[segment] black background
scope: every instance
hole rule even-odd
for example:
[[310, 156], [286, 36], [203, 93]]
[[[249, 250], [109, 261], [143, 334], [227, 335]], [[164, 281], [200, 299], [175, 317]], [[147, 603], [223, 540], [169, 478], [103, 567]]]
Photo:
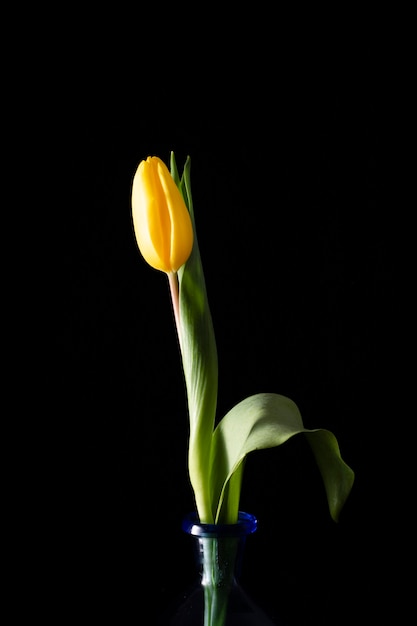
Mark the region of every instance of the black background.
[[294, 21], [269, 24], [266, 14], [254, 24], [213, 20], [205, 31], [201, 25], [163, 35], [155, 20], [140, 19], [136, 34], [115, 27], [75, 21], [73, 36], [64, 42], [57, 72], [50, 73], [55, 98], [48, 101], [53, 136], [45, 167], [50, 179], [55, 171], [56, 207], [46, 283], [47, 288], [46, 337], [52, 349], [42, 372], [48, 442], [42, 491], [46, 496], [35, 510], [46, 536], [39, 553], [48, 564], [47, 584], [37, 599], [56, 615], [116, 623], [151, 623], [194, 579], [192, 548], [180, 528], [183, 515], [194, 508], [186, 467], [188, 429], [185, 392], [166, 276], [146, 265], [139, 252], [132, 231], [130, 200], [132, 178], [141, 159], [156, 154], [168, 164], [173, 149], [180, 169], [190, 154], [191, 177], [197, 228], [219, 354], [219, 417], [245, 397], [264, 390], [288, 395], [299, 405], [306, 426], [329, 428], [337, 436], [343, 458], [356, 472], [356, 482], [337, 525], [331, 520], [318, 470], [303, 439], [296, 438], [280, 448], [251, 454], [245, 470], [241, 508], [257, 515], [260, 529], [247, 543], [242, 583], [260, 605], [290, 626], [351, 624], [387, 613], [384, 569], [393, 556], [387, 537], [397, 504], [389, 467], [396, 446], [383, 426], [389, 419], [394, 405], [390, 370], [397, 282], [392, 251], [397, 226], [385, 206], [391, 190], [384, 173], [388, 137], [379, 79], [389, 64], [388, 54], [367, 28], [341, 33], [336, 19], [330, 36]]

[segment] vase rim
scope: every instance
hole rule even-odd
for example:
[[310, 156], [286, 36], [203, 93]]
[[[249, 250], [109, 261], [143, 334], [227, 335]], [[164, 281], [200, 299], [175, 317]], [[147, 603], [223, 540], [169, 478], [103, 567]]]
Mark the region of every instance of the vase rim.
[[188, 534], [200, 537], [242, 537], [255, 532], [257, 528], [257, 518], [253, 515], [243, 511], [239, 511], [237, 524], [212, 524], [200, 523], [196, 512], [192, 512], [185, 516], [182, 522], [182, 529]]

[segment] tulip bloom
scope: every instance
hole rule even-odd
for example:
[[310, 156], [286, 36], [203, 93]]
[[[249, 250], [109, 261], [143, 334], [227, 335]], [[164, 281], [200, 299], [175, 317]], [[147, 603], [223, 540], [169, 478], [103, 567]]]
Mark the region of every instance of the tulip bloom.
[[140, 252], [149, 265], [170, 275], [175, 273], [188, 259], [191, 253], [193, 245], [193, 229], [190, 215], [180, 191], [167, 167], [159, 157], [149, 157], [140, 163], [133, 180], [132, 193], [132, 215], [135, 234]]

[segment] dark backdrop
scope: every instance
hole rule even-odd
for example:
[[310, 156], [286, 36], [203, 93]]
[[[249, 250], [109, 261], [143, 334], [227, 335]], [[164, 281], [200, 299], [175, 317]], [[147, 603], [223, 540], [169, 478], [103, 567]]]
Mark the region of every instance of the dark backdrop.
[[47, 332], [54, 350], [43, 373], [53, 425], [43, 488], [52, 511], [44, 522], [51, 551], [50, 572], [57, 613], [97, 621], [110, 616], [114, 623], [140, 623], [145, 613], [156, 618], [189, 584], [194, 574], [191, 547], [180, 527], [183, 515], [194, 507], [186, 466], [188, 428], [185, 393], [166, 276], [148, 267], [140, 255], [132, 232], [130, 198], [132, 179], [140, 160], [155, 154], [167, 162], [173, 149], [180, 169], [189, 154], [197, 228], [219, 353], [219, 416], [249, 394], [267, 390], [289, 396], [300, 408], [306, 426], [329, 428], [337, 436], [343, 458], [356, 472], [356, 482], [337, 525], [330, 518], [319, 473], [303, 439], [296, 438], [280, 448], [252, 454], [247, 461], [240, 507], [259, 516], [259, 530], [247, 543], [242, 582], [259, 604], [291, 625], [343, 625], [369, 620], [384, 608], [381, 587], [389, 543], [382, 552], [380, 535], [394, 517], [395, 497], [388, 470], [393, 444], [380, 426], [391, 412], [389, 365], [396, 284], [392, 255], [393, 217], [383, 209], [389, 190], [383, 171], [386, 131], [381, 131], [384, 114], [377, 87], [383, 53], [365, 31], [339, 41], [338, 32], [325, 40], [297, 32], [283, 40], [283, 30], [257, 45], [247, 33], [226, 46], [226, 34], [214, 29], [206, 40], [173, 41], [161, 50], [138, 37], [137, 48], [120, 49], [108, 32], [99, 34], [90, 24], [80, 56], [64, 58], [54, 108], [54, 139], [47, 163], [59, 171], [53, 252], [47, 278], [51, 305], [47, 313]]

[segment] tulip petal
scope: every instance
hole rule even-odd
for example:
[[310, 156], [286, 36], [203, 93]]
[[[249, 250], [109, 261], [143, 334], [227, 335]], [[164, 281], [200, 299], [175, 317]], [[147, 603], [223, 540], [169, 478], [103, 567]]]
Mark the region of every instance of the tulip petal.
[[162, 254], [165, 248], [163, 240], [163, 231], [160, 218], [161, 204], [159, 200], [151, 163], [148, 161], [141, 161], [133, 180], [132, 191], [132, 215], [135, 234], [139, 249], [146, 262], [156, 269], [169, 270], [166, 258]]
[[193, 244], [193, 229], [190, 215], [180, 191], [168, 169], [164, 163], [158, 159], [158, 176], [162, 191], [166, 200], [167, 210], [168, 214], [166, 218], [169, 223], [169, 232], [170, 236], [169, 247], [171, 271], [176, 272], [187, 260], [190, 256]]

